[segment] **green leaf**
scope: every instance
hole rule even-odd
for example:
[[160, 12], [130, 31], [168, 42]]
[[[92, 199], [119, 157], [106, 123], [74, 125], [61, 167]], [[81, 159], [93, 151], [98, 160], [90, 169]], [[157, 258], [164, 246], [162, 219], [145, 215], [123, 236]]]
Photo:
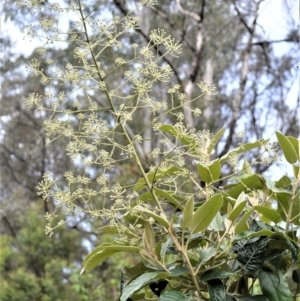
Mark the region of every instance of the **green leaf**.
[[230, 240], [233, 242], [234, 242], [238, 240], [249, 238], [256, 237], [266, 236], [270, 236], [270, 235], [274, 234], [274, 232], [270, 230], [264, 229], [257, 232], [247, 231], [237, 234]]
[[202, 231], [207, 228], [212, 221], [215, 216], [222, 206], [223, 202], [223, 198], [221, 194], [217, 194], [208, 200], [200, 207], [197, 210], [193, 215], [189, 229], [191, 230], [191, 233], [199, 232]]
[[228, 159], [232, 153], [240, 154], [252, 149], [257, 148], [261, 146], [261, 142], [260, 141], [256, 141], [252, 143], [247, 143], [243, 144], [239, 147], [232, 150], [225, 155], [220, 158], [220, 162], [222, 166]]
[[204, 249], [200, 248], [199, 251], [199, 260], [201, 263], [205, 263], [206, 262], [216, 255], [217, 253], [216, 249], [211, 247], [207, 249]]
[[247, 176], [239, 180], [239, 182], [235, 183], [232, 187], [228, 193], [230, 197], [234, 198], [235, 200], [240, 194], [240, 193], [244, 191], [246, 193], [252, 191], [254, 188], [259, 189], [264, 187], [265, 183], [263, 179], [260, 175], [255, 174], [253, 175]]
[[277, 274], [272, 273], [272, 272], [261, 269], [260, 269], [258, 273], [259, 282], [260, 284], [261, 290], [264, 296], [266, 296], [269, 300], [270, 301], [292, 301], [292, 296], [288, 285], [285, 278], [280, 270], [277, 270]]
[[184, 229], [188, 228], [191, 222], [194, 211], [194, 197], [190, 197], [188, 201], [186, 203], [183, 212], [183, 217], [180, 223], [181, 228]]
[[252, 213], [254, 209], [251, 208], [248, 212], [245, 213], [241, 219], [237, 224], [235, 227], [235, 233], [240, 233], [245, 231], [249, 229], [248, 224], [247, 226], [247, 222]]
[[147, 209], [143, 209], [143, 214], [144, 214], [151, 217], [160, 225], [166, 228], [169, 228], [169, 223], [165, 218], [158, 215]]
[[176, 198], [167, 191], [166, 190], [162, 190], [158, 188], [154, 188], [154, 191], [157, 196], [163, 198], [167, 199], [171, 204], [182, 211], [183, 209], [183, 205], [179, 202], [178, 202]]
[[166, 240], [167, 241], [163, 243], [162, 246], [160, 254], [160, 256], [163, 260], [165, 257], [166, 252], [170, 244], [172, 244], [173, 241], [171, 237], [170, 237]]
[[213, 279], [208, 281], [207, 280], [207, 285], [209, 294], [210, 296], [209, 300], [212, 301], [222, 301], [226, 300], [226, 296], [225, 289], [224, 285], [220, 279]]
[[222, 128], [215, 134], [213, 139], [210, 144], [207, 150], [208, 152], [208, 154], [210, 154], [220, 139], [224, 133], [226, 129], [224, 126], [223, 128]]
[[145, 249], [151, 254], [154, 248], [155, 244], [155, 235], [153, 230], [149, 222], [144, 224], [144, 229], [143, 238]]
[[108, 257], [112, 256], [114, 253], [121, 252], [133, 252], [137, 253], [142, 249], [140, 248], [135, 246], [117, 245], [104, 245], [103, 243], [103, 245], [96, 247], [85, 259], [83, 263], [83, 268], [81, 271], [81, 275], [85, 270], [89, 270], [93, 268], [99, 264], [103, 261]]
[[169, 134], [174, 137], [178, 138], [185, 146], [188, 146], [191, 151], [198, 147], [198, 145], [194, 138], [193, 138], [187, 133], [183, 133], [185, 132], [181, 131], [174, 126], [168, 124], [164, 124], [159, 127], [160, 130]]
[[283, 176], [279, 179], [279, 180], [275, 182], [275, 186], [279, 188], [285, 188], [291, 185], [292, 183], [291, 179], [287, 176], [285, 175]]
[[171, 290], [167, 290], [162, 294], [158, 300], [159, 301], [188, 301], [191, 299], [183, 293], [179, 291]]
[[243, 210], [247, 202], [245, 199], [245, 194], [246, 193], [242, 192], [241, 193], [236, 201], [233, 209], [230, 214], [229, 213], [228, 219], [232, 221], [236, 219], [240, 214]]
[[[162, 178], [169, 177], [169, 176], [175, 174], [173, 173], [180, 172], [181, 170], [181, 169], [175, 166], [172, 166], [163, 172], [159, 170], [155, 172], [156, 171], [151, 172], [147, 174], [147, 178], [150, 183], [152, 183]], [[144, 178], [142, 178], [138, 180], [138, 181], [135, 185], [134, 191], [139, 191], [145, 188], [146, 186], [146, 182]]]
[[122, 294], [120, 298], [120, 301], [128, 301], [126, 300], [132, 296], [132, 295], [143, 287], [151, 283], [153, 283], [157, 281], [162, 279], [166, 279], [169, 275], [169, 273], [163, 272], [149, 272], [151, 273], [147, 273], [143, 274], [134, 280], [128, 285], [124, 288]]
[[207, 183], [209, 183], [213, 182], [212, 177], [210, 173], [210, 171], [207, 164], [202, 164], [201, 162], [197, 162], [196, 165], [197, 169], [201, 179], [202, 180]]
[[288, 137], [277, 131], [276, 130], [276, 135], [280, 146], [283, 152], [284, 156], [288, 162], [292, 164], [297, 162], [298, 158], [298, 155], [293, 145], [293, 144]]
[[134, 279], [143, 274], [147, 272], [157, 272], [157, 268], [156, 270], [147, 266], [142, 262], [140, 262], [134, 266], [129, 268], [125, 266], [124, 269], [123, 273], [126, 279], [126, 282], [130, 282]]
[[189, 272], [189, 271], [187, 267], [186, 267], [181, 266], [177, 267], [171, 271], [170, 277], [177, 277], [182, 275], [190, 273]]
[[225, 271], [221, 269], [212, 269], [214, 270], [210, 270], [204, 273], [200, 278], [201, 281], [207, 281], [213, 279], [220, 279], [232, 277], [236, 275], [236, 273]]
[[292, 144], [298, 156], [298, 160], [299, 160], [300, 152], [300, 140], [292, 136], [286, 136]]
[[219, 180], [221, 173], [221, 167], [219, 159], [217, 159], [207, 164], [207, 163], [204, 164], [200, 162], [197, 162], [196, 164], [198, 172], [202, 180], [209, 184], [218, 180]]
[[249, 175], [253, 175], [254, 173], [254, 172], [249, 162], [245, 160], [244, 159], [243, 168], [243, 173], [245, 173]]
[[217, 212], [217, 213], [208, 227], [208, 230], [213, 230], [217, 231], [222, 230], [224, 229], [223, 224], [222, 217], [220, 213], [221, 212]]
[[254, 209], [258, 212], [265, 216], [268, 219], [273, 222], [277, 224], [278, 223], [281, 221], [281, 217], [279, 213], [276, 211], [274, 209], [262, 206], [254, 206]]
[[255, 296], [251, 296], [239, 297], [238, 301], [269, 301], [269, 300], [266, 296], [260, 295], [253, 295]]

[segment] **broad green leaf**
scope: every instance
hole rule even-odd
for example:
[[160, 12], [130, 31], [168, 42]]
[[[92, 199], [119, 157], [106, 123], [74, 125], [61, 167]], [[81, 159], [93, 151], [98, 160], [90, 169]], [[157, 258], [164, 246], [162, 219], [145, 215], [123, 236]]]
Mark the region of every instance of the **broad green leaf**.
[[253, 175], [254, 173], [254, 172], [249, 162], [245, 160], [244, 159], [243, 168], [243, 173], [245, 173], [249, 175]]
[[[181, 169], [175, 166], [172, 166], [165, 171], [154, 171], [147, 174], [147, 178], [150, 183], [153, 183], [153, 181], [156, 181], [162, 178], [168, 177], [169, 176], [177, 172], [180, 172]], [[144, 178], [140, 178], [135, 185], [135, 191], [139, 191], [145, 188], [146, 186], [146, 182]]]
[[278, 268], [277, 273], [276, 275], [272, 272], [261, 269], [260, 269], [258, 273], [259, 282], [260, 284], [261, 290], [264, 296], [266, 296], [269, 300], [270, 301], [292, 301], [292, 296], [288, 285], [282, 273]]
[[269, 236], [275, 233], [274, 232], [270, 230], [264, 229], [262, 230], [257, 232], [247, 231], [240, 233], [236, 234], [231, 240], [233, 242], [243, 239], [255, 237], [268, 236]]
[[237, 206], [233, 209], [228, 217], [229, 220], [234, 221], [240, 214], [243, 210], [247, 202], [245, 199], [244, 201], [243, 201]]
[[219, 180], [221, 173], [221, 167], [219, 159], [218, 159], [206, 164], [199, 162], [196, 163], [197, 169], [201, 179], [207, 183], [209, 183], [208, 184], [216, 181]]
[[141, 275], [130, 283], [130, 284], [125, 287], [120, 298], [120, 301], [127, 301], [127, 299], [131, 297], [134, 293], [138, 291], [143, 287], [151, 283], [155, 282], [159, 280], [166, 279], [169, 275], [169, 273], [165, 272], [149, 272], [151, 273], [146, 273]]
[[247, 222], [249, 218], [253, 211], [252, 207], [248, 212], [246, 212], [240, 220], [235, 227], [235, 233], [240, 233], [245, 231], [249, 229], [248, 224], [247, 226]]
[[293, 167], [294, 177], [298, 179], [300, 178], [300, 167], [296, 165], [293, 165]]
[[232, 221], [236, 219], [243, 210], [247, 202], [245, 199], [245, 193], [243, 192], [242, 191], [236, 201], [232, 211], [231, 212], [228, 217], [228, 219]]
[[210, 296], [209, 300], [212, 301], [224, 301], [226, 300], [226, 296], [225, 289], [223, 282], [219, 279], [211, 279], [213, 280], [208, 280], [207, 283], [208, 291]]
[[274, 209], [262, 206], [254, 206], [254, 209], [258, 212], [265, 216], [268, 219], [273, 222], [277, 224], [278, 223], [281, 221], [281, 217], [279, 213], [276, 211]]
[[215, 134], [213, 139], [210, 144], [207, 150], [208, 152], [208, 154], [210, 154], [220, 139], [224, 133], [226, 129], [224, 126], [223, 128], [222, 128]]
[[[106, 225], [108, 226], [104, 226], [99, 229], [103, 231], [103, 233], [114, 234], [120, 234], [120, 228], [118, 226], [114, 225]], [[132, 233], [129, 229], [125, 228], [122, 228], [122, 234], [129, 235], [129, 236], [134, 234], [135, 236], [135, 233]]]
[[215, 270], [210, 270], [204, 273], [200, 278], [201, 281], [207, 281], [213, 279], [220, 279], [232, 277], [236, 275], [237, 274], [232, 272], [221, 270], [223, 269], [213, 269]]
[[220, 179], [221, 171], [221, 166], [220, 161], [221, 160], [217, 159], [213, 161], [209, 164], [209, 167], [208, 165], [212, 178], [213, 181], [216, 181]]
[[256, 141], [252, 143], [247, 143], [243, 144], [239, 147], [232, 150], [225, 155], [220, 158], [220, 162], [222, 166], [228, 159], [232, 153], [240, 154], [252, 149], [257, 148], [261, 146], [261, 142], [260, 141]]
[[216, 255], [217, 253], [216, 249], [211, 247], [207, 249], [204, 249], [200, 248], [199, 251], [199, 259], [201, 263], [205, 263], [206, 262]]
[[134, 279], [143, 274], [147, 272], [157, 272], [157, 269], [154, 269], [147, 266], [142, 262], [140, 262], [134, 266], [129, 268], [125, 266], [123, 270], [123, 273], [126, 279], [126, 282], [130, 282]]
[[283, 221], [286, 221], [288, 210], [289, 212], [289, 207], [292, 206], [291, 211], [291, 219], [293, 219], [293, 223], [296, 225], [300, 226], [300, 218], [299, 214], [300, 210], [300, 198], [296, 196], [294, 200], [292, 198], [292, 194], [289, 192], [279, 192], [281, 193], [276, 193], [276, 198], [278, 201], [278, 206], [277, 210], [279, 214], [280, 214]]
[[191, 231], [191, 233], [199, 232], [205, 230], [209, 225], [215, 216], [222, 206], [223, 202], [223, 198], [221, 194], [217, 194], [208, 200], [200, 207], [197, 210], [193, 215], [191, 223], [189, 228]]
[[198, 147], [198, 145], [196, 141], [187, 133], [185, 133], [182, 131], [181, 131], [174, 126], [168, 124], [164, 124], [159, 127], [160, 130], [169, 134], [174, 137], [178, 138], [185, 146], [188, 146], [191, 151]]
[[151, 254], [155, 245], [155, 235], [153, 230], [150, 224], [151, 223], [145, 223], [144, 228], [143, 238], [145, 249]]
[[222, 217], [220, 213], [221, 212], [217, 212], [217, 213], [208, 227], [208, 231], [209, 230], [213, 231], [211, 230], [217, 231], [222, 230], [224, 229]]
[[154, 191], [157, 196], [163, 198], [167, 199], [171, 204], [182, 211], [183, 209], [183, 205], [179, 202], [178, 201], [174, 196], [167, 191], [159, 189], [160, 188], [154, 188]]
[[259, 175], [255, 174], [243, 178], [239, 180], [240, 181], [234, 184], [230, 186], [232, 186], [232, 187], [228, 193], [230, 197], [234, 198], [235, 200], [240, 194], [240, 193], [244, 191], [246, 193], [252, 191], [255, 187], [256, 189], [263, 188], [265, 184], [264, 179]]
[[275, 182], [275, 186], [279, 188], [285, 188], [292, 184], [292, 182], [290, 178], [288, 176], [284, 175], [285, 176], [282, 176], [279, 180]]
[[210, 171], [207, 165], [208, 164], [202, 164], [201, 162], [197, 162], [196, 164], [198, 172], [198, 173], [200, 176], [201, 180], [202, 180], [207, 183], [209, 183], [213, 182], [212, 177], [210, 173]]
[[143, 211], [143, 215], [144, 214], [151, 217], [160, 225], [166, 228], [170, 227], [168, 222], [165, 218], [158, 215], [147, 209], [144, 209]]
[[81, 272], [81, 275], [85, 270], [89, 270], [93, 268], [99, 264], [106, 259], [106, 258], [111, 256], [115, 253], [120, 252], [133, 252], [137, 253], [141, 250], [140, 248], [135, 246], [117, 245], [101, 245], [93, 250], [85, 259], [83, 263], [83, 268]]
[[170, 277], [176, 277], [186, 274], [190, 273], [189, 272], [188, 268], [182, 266], [178, 266], [180, 267], [177, 267], [171, 271]]
[[266, 296], [262, 295], [256, 295], [252, 296], [248, 296], [240, 297], [239, 296], [238, 301], [270, 301]]
[[189, 301], [190, 299], [191, 298], [187, 296], [183, 293], [179, 291], [171, 290], [167, 290], [162, 294], [158, 300], [159, 301]]
[[160, 254], [160, 256], [163, 260], [164, 259], [166, 254], [167, 248], [168, 248], [170, 244], [172, 244], [173, 241], [171, 237], [170, 237], [166, 240], [167, 241], [163, 243], [162, 246]]
[[182, 229], [184, 229], [188, 228], [191, 222], [194, 211], [194, 197], [190, 197], [188, 201], [186, 203], [183, 212], [183, 217], [180, 224]]
[[283, 152], [284, 156], [288, 162], [292, 164], [297, 162], [298, 158], [298, 155], [292, 143], [289, 139], [288, 137], [277, 131], [276, 130], [276, 135], [280, 146]]
[[292, 136], [286, 136], [292, 144], [298, 156], [298, 160], [299, 160], [300, 152], [300, 140]]

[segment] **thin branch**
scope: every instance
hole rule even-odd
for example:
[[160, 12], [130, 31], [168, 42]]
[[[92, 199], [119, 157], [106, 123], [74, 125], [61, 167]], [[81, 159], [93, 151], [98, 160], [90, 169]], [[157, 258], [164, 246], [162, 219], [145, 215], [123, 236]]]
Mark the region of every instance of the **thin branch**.
[[235, 9], [241, 21], [244, 25], [249, 33], [248, 41], [246, 46], [243, 52], [243, 57], [240, 78], [239, 88], [233, 100], [233, 112], [231, 120], [229, 126], [229, 133], [224, 147], [222, 151], [219, 156], [223, 156], [228, 152], [231, 145], [232, 145], [236, 124], [240, 114], [240, 109], [247, 81], [249, 60], [252, 49], [252, 43], [257, 22], [259, 7], [260, 1], [256, 5], [255, 14], [250, 28], [238, 8], [235, 1], [232, 0]]
[[[195, 13], [184, 9], [181, 4], [180, 1], [181, 0], [176, 0], [176, 4], [180, 12], [184, 15], [191, 18], [197, 22], [202, 22], [201, 17], [201, 16]], [[203, 0], [202, 4], [204, 2]]]

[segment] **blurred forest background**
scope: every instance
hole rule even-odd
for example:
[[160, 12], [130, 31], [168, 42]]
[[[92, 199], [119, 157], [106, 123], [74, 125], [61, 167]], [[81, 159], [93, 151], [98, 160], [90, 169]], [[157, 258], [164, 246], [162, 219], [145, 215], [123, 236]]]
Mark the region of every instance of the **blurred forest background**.
[[[93, 271], [79, 276], [82, 261], [87, 253], [100, 243], [105, 242], [110, 234], [103, 234], [99, 228], [106, 222], [83, 215], [58, 229], [51, 238], [44, 235], [45, 213], [52, 210], [53, 204], [44, 202], [36, 193], [36, 187], [45, 172], [50, 171], [59, 179], [66, 170], [80, 171], [83, 167], [72, 163], [65, 153], [66, 141], [60, 140], [46, 147], [43, 121], [48, 118], [46, 113], [25, 109], [25, 98], [32, 92], [44, 94], [45, 88], [25, 67], [28, 61], [39, 56], [37, 52], [38, 42], [16, 40], [17, 30], [21, 31], [26, 24], [38, 25], [39, 19], [49, 13], [45, 8], [39, 17], [28, 10], [18, 8], [15, 1], [7, 0], [2, 3], [2, 31], [0, 39], [1, 47], [1, 97], [0, 138], [1, 184], [0, 204], [1, 236], [0, 270], [1, 278], [0, 300], [6, 301], [117, 300], [119, 293], [120, 270], [125, 266], [135, 262], [135, 258], [123, 258], [116, 256], [107, 260]], [[175, 84], [179, 85], [190, 100], [200, 91], [193, 87], [202, 80], [215, 84], [219, 93], [211, 101], [206, 97], [193, 104], [202, 110], [202, 115], [195, 118], [188, 109], [184, 113], [184, 122], [197, 129], [207, 129], [214, 133], [223, 126], [227, 128], [225, 136], [215, 155], [219, 157], [238, 144], [237, 132], [245, 130], [248, 141], [261, 138], [270, 138], [277, 129], [284, 134], [299, 137], [299, 122], [297, 112], [299, 100], [289, 92], [298, 79], [299, 38], [296, 0], [185, 0], [160, 0], [154, 8], [144, 8], [135, 13], [141, 18], [140, 28], [127, 39], [142, 46], [148, 43], [150, 30], [160, 27], [183, 44], [183, 52], [179, 58], [164, 57], [161, 64], [168, 64], [174, 72], [173, 81], [165, 85], [157, 84], [155, 88], [156, 99], [167, 100], [167, 89]], [[112, 15], [122, 17], [134, 4], [136, 0], [108, 0], [99, 6], [92, 16], [97, 19], [109, 19]], [[76, 45], [71, 43], [62, 47], [50, 47], [42, 67], [47, 71], [49, 67], [46, 60], [54, 60], [58, 66], [64, 66], [69, 62], [74, 62], [73, 51]], [[135, 165], [121, 165], [111, 171], [110, 179], [114, 182], [135, 181], [140, 177]], [[144, 132], [144, 142], [139, 146], [138, 150], [146, 171], [151, 162], [149, 155], [155, 144], [154, 134], [149, 129]], [[127, 130], [134, 134], [151, 120], [150, 111], [140, 111], [141, 119], [132, 121]], [[103, 55], [102, 62], [107, 70], [112, 69], [119, 54], [112, 51]], [[124, 75], [120, 68], [110, 88], [119, 85]], [[279, 168], [259, 165], [257, 172], [271, 172]], [[69, 95], [70, 103], [74, 101], [85, 102], [84, 95]], [[122, 55], [126, 60], [128, 40], [120, 40], [123, 46]], [[100, 105], [105, 105], [100, 97], [90, 94], [91, 98]], [[83, 1], [92, 8], [98, 4], [99, 0]], [[276, 33], [270, 34], [270, 25], [277, 22]], [[71, 1], [59, 0], [61, 7], [69, 5]], [[102, 117], [109, 122], [111, 116], [107, 113]], [[65, 20], [64, 26], [71, 28], [72, 24]], [[92, 173], [96, 180], [98, 171], [94, 168]], [[60, 87], [67, 93], [71, 87]], [[274, 6], [280, 14], [274, 16]]]

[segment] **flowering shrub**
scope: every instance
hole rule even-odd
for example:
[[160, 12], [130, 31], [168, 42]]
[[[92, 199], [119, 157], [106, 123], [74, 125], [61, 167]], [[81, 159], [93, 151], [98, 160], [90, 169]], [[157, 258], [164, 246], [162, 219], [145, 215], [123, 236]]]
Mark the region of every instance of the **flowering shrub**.
[[[42, 10], [45, 16], [41, 17], [38, 26], [32, 24], [24, 29], [24, 34], [32, 37], [36, 35], [45, 40], [44, 46], [39, 48], [38, 54], [47, 58], [47, 48], [60, 42], [72, 43], [74, 60], [58, 67], [51, 58], [46, 59], [47, 70], [39, 59], [30, 60], [27, 67], [47, 86], [45, 96], [34, 92], [27, 97], [26, 105], [50, 114], [44, 125], [48, 144], [60, 138], [68, 139], [66, 151], [76, 166], [83, 167], [78, 175], [72, 170], [66, 171], [63, 178], [56, 178], [48, 171], [37, 189], [39, 195], [55, 204], [55, 210], [46, 214], [46, 234], [52, 235], [56, 228], [69, 220], [88, 214], [94, 219], [103, 221], [103, 232], [112, 233], [112, 242], [97, 247], [84, 260], [82, 272], [89, 270], [117, 252], [132, 252], [139, 255], [141, 261], [133, 267], [124, 267], [121, 280], [121, 300], [224, 300], [291, 301], [299, 289], [299, 242], [297, 238], [299, 223], [299, 140], [277, 132], [278, 141], [285, 158], [293, 169], [294, 177], [283, 176], [275, 182], [253, 171], [252, 165], [270, 164], [278, 159], [277, 145], [263, 139], [251, 143], [243, 142], [245, 134], [240, 132], [241, 144], [221, 157], [214, 156], [216, 146], [224, 133], [225, 127], [214, 134], [206, 130], [198, 131], [184, 124], [184, 110], [188, 100], [178, 84], [167, 89], [167, 99], [157, 99], [154, 92], [157, 83], [171, 82], [172, 68], [162, 62], [162, 57], [176, 58], [182, 52], [181, 45], [161, 29], [152, 30], [148, 44], [140, 47], [129, 39], [138, 28], [139, 19], [129, 13], [122, 18], [111, 16], [107, 19], [95, 20], [92, 15], [100, 8], [102, 1], [92, 9], [79, 0], [67, 8], [37, 0], [18, 3], [21, 7], [26, 6], [33, 11]], [[194, 103], [204, 97], [217, 94], [215, 85], [199, 82], [199, 96], [189, 101]], [[133, 165], [137, 179], [120, 180], [118, 170], [129, 170]], [[150, 138], [156, 145], [150, 154], [143, 153], [140, 145]], [[113, 68], [108, 68], [104, 59], [112, 53], [118, 54]], [[65, 14], [70, 18], [72, 27], [65, 31], [59, 27]], [[151, 111], [151, 121], [146, 124], [136, 124], [142, 114]], [[247, 153], [254, 149], [260, 149], [260, 156], [247, 162]], [[66, 219], [55, 223], [58, 210], [65, 211]], [[132, 52], [123, 56], [122, 45], [129, 42]], [[143, 0], [135, 10], [144, 5], [153, 5], [155, 1]], [[114, 82], [114, 73], [123, 73], [121, 82]], [[201, 109], [195, 108], [192, 112], [195, 117], [201, 115]]]

